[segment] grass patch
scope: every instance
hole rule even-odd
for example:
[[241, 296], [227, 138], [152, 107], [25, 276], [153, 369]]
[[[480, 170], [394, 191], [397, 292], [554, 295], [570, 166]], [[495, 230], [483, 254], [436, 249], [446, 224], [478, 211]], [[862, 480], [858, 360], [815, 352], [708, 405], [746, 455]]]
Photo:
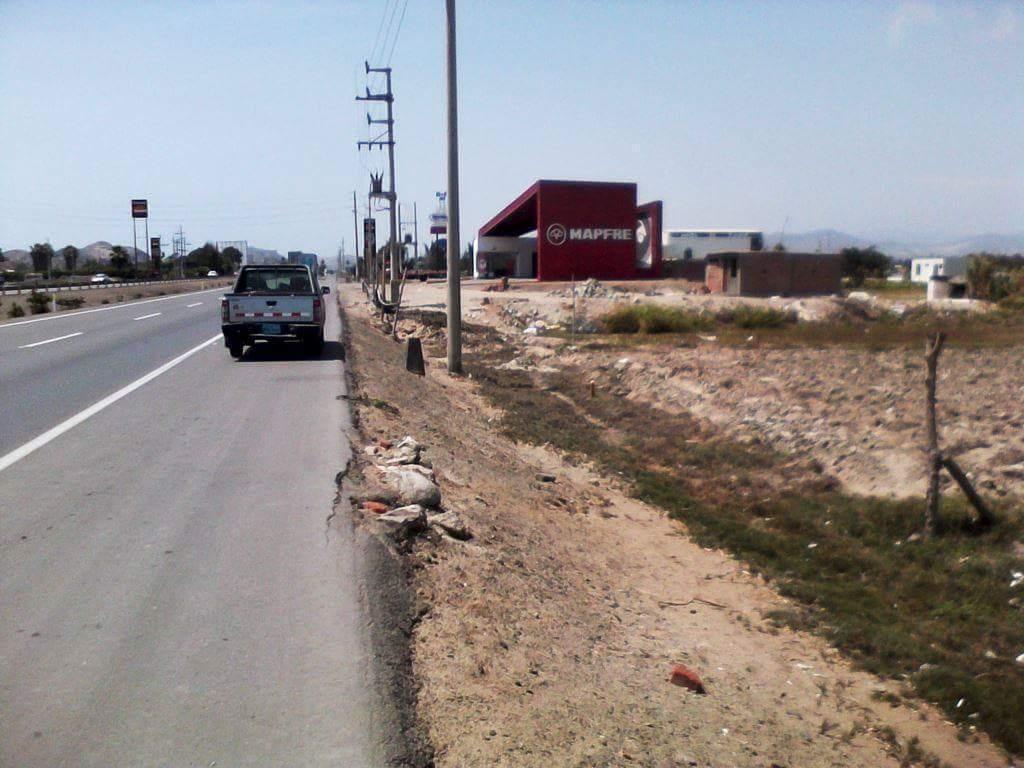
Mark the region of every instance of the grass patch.
[[617, 334], [630, 333], [656, 334], [667, 333], [689, 333], [708, 330], [714, 326], [714, 322], [711, 318], [678, 308], [655, 304], [641, 304], [617, 307], [600, 319], [601, 325], [609, 333]]
[[731, 309], [722, 311], [718, 316], [720, 322], [731, 324], [743, 329], [750, 329], [781, 328], [796, 322], [797, 318], [795, 313], [770, 307], [741, 304]]
[[[714, 332], [720, 344], [780, 348], [812, 347], [817, 348], [841, 347], [879, 350], [921, 346], [929, 334], [942, 330], [947, 336], [947, 346], [1000, 348], [1020, 346], [1024, 341], [1024, 303], [1010, 301], [996, 311], [985, 313], [935, 313], [922, 306], [901, 317], [886, 314], [874, 320], [855, 319], [815, 322], [797, 322], [793, 314], [776, 308], [744, 305], [722, 311], [715, 319], [676, 308], [662, 307], [655, 313], [679, 316], [675, 320], [643, 325], [640, 318], [656, 305], [619, 307], [601, 319], [602, 334], [588, 336], [585, 345], [623, 345], [664, 343], [647, 338], [650, 334], [670, 335], [672, 342], [691, 339], [696, 332]], [[757, 330], [754, 340], [750, 339], [753, 328]]]
[[673, 416], [643, 404], [600, 392], [591, 399], [584, 377], [569, 368], [536, 382], [523, 371], [494, 370], [489, 361], [473, 360], [467, 365], [485, 395], [505, 412], [501, 426], [513, 440], [554, 446], [629, 480], [635, 497], [660, 507], [685, 524], [696, 542], [732, 551], [798, 603], [799, 610], [778, 613], [773, 620], [819, 632], [872, 673], [909, 678], [923, 697], [936, 703], [958, 724], [976, 724], [1013, 753], [1024, 753], [1024, 667], [1013, 662], [1024, 647], [1024, 610], [1011, 604], [1010, 571], [1021, 567], [1012, 547], [1024, 534], [1020, 511], [995, 504], [1000, 522], [988, 531], [975, 531], [969, 510], [958, 497], [943, 501], [943, 532], [932, 540], [910, 540], [921, 527], [923, 501], [844, 496], [833, 481], [815, 472], [809, 462], [796, 461], [758, 445], [742, 445], [722, 438], [687, 416]]
[[616, 307], [600, 319], [600, 326], [606, 333], [615, 334], [684, 334], [710, 331], [721, 325], [729, 325], [744, 329], [765, 328], [779, 328], [796, 322], [795, 313], [770, 307], [742, 305], [720, 311], [716, 316], [690, 311], [682, 308], [656, 304], [639, 304]]
[[908, 280], [891, 281], [886, 279], [876, 278], [869, 278], [859, 287], [851, 285], [847, 286], [849, 292], [861, 291], [891, 299], [922, 299], [926, 296], [927, 290], [926, 284], [920, 283], [914, 283]]

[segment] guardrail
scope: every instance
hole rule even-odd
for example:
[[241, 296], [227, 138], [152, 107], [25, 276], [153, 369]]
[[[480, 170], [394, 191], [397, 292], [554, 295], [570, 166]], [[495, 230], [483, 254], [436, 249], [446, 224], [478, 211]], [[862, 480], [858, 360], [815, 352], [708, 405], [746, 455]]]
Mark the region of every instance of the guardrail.
[[29, 294], [35, 291], [41, 293], [56, 293], [68, 291], [117, 288], [139, 286], [173, 284], [187, 282], [202, 282], [228, 278], [175, 278], [164, 280], [136, 281], [129, 282], [91, 283], [74, 285], [56, 286], [21, 287], [17, 288], [0, 289], [0, 296]]

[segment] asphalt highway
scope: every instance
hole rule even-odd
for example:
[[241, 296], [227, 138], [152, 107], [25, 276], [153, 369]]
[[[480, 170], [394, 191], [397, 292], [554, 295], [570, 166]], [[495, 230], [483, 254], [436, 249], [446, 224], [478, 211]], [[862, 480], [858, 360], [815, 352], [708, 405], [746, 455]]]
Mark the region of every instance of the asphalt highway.
[[[350, 524], [339, 516], [328, 524], [336, 491], [335, 477], [351, 455], [343, 430], [347, 420], [340, 344], [330, 340], [318, 360], [290, 348], [251, 350], [240, 363], [231, 359], [219, 338], [219, 290], [0, 326], [0, 766], [371, 766], [383, 763], [365, 623], [358, 598], [362, 574]], [[338, 317], [330, 312], [326, 338], [338, 339]]]

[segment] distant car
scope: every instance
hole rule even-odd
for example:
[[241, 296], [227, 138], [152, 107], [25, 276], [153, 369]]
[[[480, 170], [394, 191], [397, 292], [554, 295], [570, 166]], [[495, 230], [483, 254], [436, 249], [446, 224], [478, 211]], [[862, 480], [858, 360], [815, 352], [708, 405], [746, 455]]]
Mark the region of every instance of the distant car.
[[97, 273], [92, 276], [90, 283], [98, 283], [103, 284], [112, 282], [110, 277], [104, 273]]
[[216, 270], [211, 270], [207, 272], [206, 277], [217, 277], [219, 276]]

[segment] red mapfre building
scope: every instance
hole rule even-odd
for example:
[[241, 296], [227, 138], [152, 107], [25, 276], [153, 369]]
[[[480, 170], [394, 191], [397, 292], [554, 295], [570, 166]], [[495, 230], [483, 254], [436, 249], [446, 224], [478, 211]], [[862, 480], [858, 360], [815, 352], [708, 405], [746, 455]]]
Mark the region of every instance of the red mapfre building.
[[474, 251], [474, 275], [478, 277], [531, 277], [545, 281], [600, 279], [627, 279], [659, 277], [661, 273], [662, 203], [657, 201], [637, 206], [637, 184], [621, 183], [539, 180], [480, 228]]

